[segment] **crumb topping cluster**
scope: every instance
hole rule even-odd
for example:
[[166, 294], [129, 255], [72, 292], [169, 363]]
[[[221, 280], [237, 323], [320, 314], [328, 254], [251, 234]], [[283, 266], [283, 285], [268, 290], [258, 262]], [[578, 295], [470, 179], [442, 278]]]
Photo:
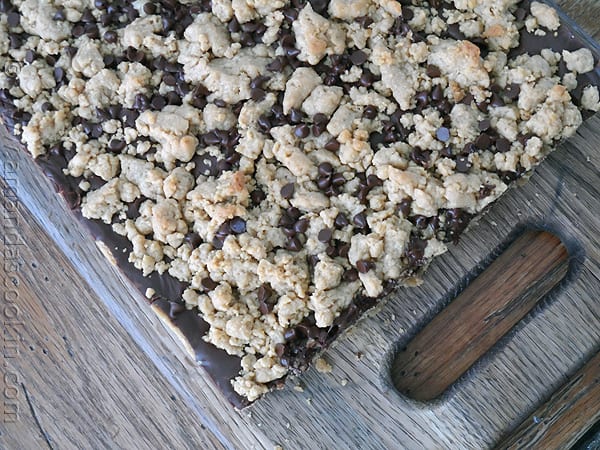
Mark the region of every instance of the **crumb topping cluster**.
[[587, 50], [514, 55], [523, 28], [536, 36], [555, 32], [561, 24], [555, 10], [537, 1], [523, 7], [518, 0], [395, 1], [391, 0], [214, 0], [210, 1], [0, 0], [0, 104], [3, 116], [33, 156], [58, 164], [77, 189], [66, 199], [87, 218], [104, 221], [133, 244], [129, 259], [145, 275], [156, 273], [173, 277], [189, 286], [174, 304], [196, 310], [211, 327], [204, 339], [241, 359], [242, 370], [233, 383], [235, 390], [252, 401], [267, 391], [271, 383], [305, 364], [303, 357], [320, 348], [337, 329], [343, 313], [365, 299], [379, 297], [392, 281], [412, 285], [431, 258], [444, 252], [448, 242], [456, 241], [472, 217], [500, 196], [511, 182], [532, 170], [560, 139], [572, 135], [583, 120], [579, 109], [600, 110], [598, 87], [586, 85], [575, 102], [570, 93], [578, 87], [578, 75], [595, 70], [594, 56]]

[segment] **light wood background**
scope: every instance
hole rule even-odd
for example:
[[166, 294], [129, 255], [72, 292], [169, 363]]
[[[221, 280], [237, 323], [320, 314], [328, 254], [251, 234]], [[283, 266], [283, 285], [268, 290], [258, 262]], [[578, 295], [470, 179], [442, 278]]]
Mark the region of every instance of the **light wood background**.
[[[544, 442], [551, 448], [571, 445], [600, 415], [598, 351], [600, 347], [600, 118], [595, 117], [545, 163], [525, 187], [509, 192], [464, 239], [430, 268], [423, 288], [399, 291], [380, 311], [370, 314], [325, 354], [334, 372], [323, 374], [313, 370], [242, 412], [234, 411], [204, 379], [202, 372], [146, 304], [111, 267], [75, 221], [69, 219], [64, 206], [32, 163], [8, 145], [1, 146], [0, 254], [3, 258], [0, 315], [2, 322], [0, 449], [161, 448], [244, 449], [273, 447], [322, 449], [481, 448]], [[399, 350], [434, 317], [471, 274], [487, 262], [491, 253], [523, 226], [543, 227], [555, 232], [574, 255], [566, 282], [556, 289], [436, 402], [418, 403], [398, 393], [390, 369]], [[559, 3], [597, 39], [600, 35], [600, 2], [596, 0], [565, 0]], [[567, 421], [578, 426], [567, 428], [562, 413], [548, 408], [558, 401], [571, 413]]]

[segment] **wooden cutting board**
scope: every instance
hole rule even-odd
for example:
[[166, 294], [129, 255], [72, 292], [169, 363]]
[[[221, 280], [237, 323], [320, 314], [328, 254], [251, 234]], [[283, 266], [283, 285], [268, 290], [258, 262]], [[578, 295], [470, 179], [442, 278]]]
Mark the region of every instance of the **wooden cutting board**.
[[[3, 144], [0, 148], [6, 182], [18, 184], [18, 197], [103, 302], [102, 306], [90, 305], [90, 310], [110, 311], [111, 317], [97, 320], [117, 320], [142, 351], [111, 346], [109, 352], [87, 353], [78, 370], [104, 373], [114, 358], [137, 362], [140, 371], [149, 370], [150, 375], [129, 374], [128, 403], [144, 402], [145, 420], [108, 411], [110, 419], [85, 433], [60, 436], [60, 430], [76, 429], [94, 409], [94, 396], [81, 402], [81, 419], [33, 415], [36, 425], [58, 423], [44, 439], [50, 447], [131, 446], [127, 433], [115, 434], [113, 429], [132, 430], [130, 436], [157, 435], [148, 441], [169, 443], [175, 448], [272, 448], [276, 443], [286, 448], [360, 449], [521, 447], [564, 448], [574, 443], [600, 416], [600, 146], [600, 117], [593, 117], [556, 152], [552, 154], [525, 186], [509, 191], [460, 242], [431, 265], [422, 287], [398, 290], [379, 310], [370, 314], [326, 352], [325, 358], [333, 367], [332, 373], [320, 373], [313, 369], [299, 379], [289, 379], [286, 389], [269, 395], [241, 413], [233, 410], [204, 378], [202, 369], [197, 367], [146, 304], [111, 267], [54, 194], [50, 185], [26, 156]], [[94, 315], [81, 313], [81, 323], [74, 319], [87, 304], [75, 295], [77, 287], [47, 287], [54, 311], [70, 311], [71, 317], [51, 319], [77, 325], [88, 335], [108, 327], [92, 323]], [[600, 35], [600, 1], [594, 0], [558, 2], [597, 39]], [[510, 253], [492, 268], [511, 282], [493, 284], [503, 305], [480, 292], [489, 292], [493, 277], [477, 285], [473, 279], [516, 239]], [[184, 406], [153, 405], [144, 383], [160, 385], [168, 404], [167, 391]], [[58, 400], [68, 402], [73, 387], [42, 380], [48, 390], [61, 391]], [[534, 288], [517, 289], [519, 275], [542, 279]], [[37, 228], [27, 224], [24, 238], [30, 248], [36, 248]], [[0, 425], [0, 440], [8, 433], [12, 443], [23, 442], [5, 424]], [[535, 233], [519, 239], [524, 230], [549, 230], [557, 239]], [[104, 385], [109, 397], [121, 394], [122, 384]], [[473, 340], [459, 338], [477, 334], [486, 345], [469, 345]], [[448, 357], [455, 341], [462, 344], [460, 355]], [[188, 415], [174, 426], [169, 413]], [[452, 367], [452, 362], [468, 354], [462, 367]], [[524, 264], [515, 268], [512, 262], [523, 255]], [[427, 358], [434, 358], [439, 364], [432, 370]], [[27, 390], [22, 393], [34, 412]], [[524, 297], [506, 294], [518, 290]], [[66, 262], [63, 271], [74, 270]], [[458, 301], [445, 308], [459, 294]], [[82, 293], [84, 299], [96, 298]]]

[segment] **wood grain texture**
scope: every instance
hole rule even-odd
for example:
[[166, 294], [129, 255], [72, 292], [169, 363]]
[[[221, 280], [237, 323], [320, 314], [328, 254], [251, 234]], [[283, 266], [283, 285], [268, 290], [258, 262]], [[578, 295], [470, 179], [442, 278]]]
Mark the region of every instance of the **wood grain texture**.
[[569, 448], [591, 427], [600, 419], [600, 353], [598, 353], [545, 403], [529, 416], [507, 440], [502, 442], [497, 446], [497, 450], [516, 450], [524, 448], [556, 449], [563, 448]]
[[533, 230], [526, 232], [518, 238], [480, 274], [441, 312], [400, 351], [392, 366], [392, 376], [396, 387], [404, 394], [411, 398], [422, 401], [429, 401], [438, 397], [530, 311], [532, 307], [552, 289], [567, 273], [569, 265], [568, 252], [557, 237], [546, 232]]
[[[25, 317], [36, 349], [42, 348], [42, 356], [33, 351], [20, 361], [29, 399], [20, 397], [22, 411], [36, 411], [14, 424], [0, 423], [1, 448], [44, 448], [46, 440], [38, 425], [42, 427], [53, 448], [82, 448], [78, 445], [100, 448], [185, 448], [272, 449], [276, 443], [287, 449], [376, 449], [427, 448], [478, 449], [492, 446], [524, 420], [600, 348], [600, 262], [599, 223], [600, 119], [595, 117], [544, 163], [528, 184], [505, 195], [463, 240], [433, 264], [422, 287], [397, 291], [381, 309], [370, 314], [323, 355], [335, 369], [325, 374], [311, 370], [299, 379], [289, 379], [285, 390], [273, 393], [241, 413], [231, 409], [141, 297], [112, 268], [54, 194], [49, 184], [26, 156], [6, 146], [0, 146], [0, 160], [13, 166], [24, 224], [19, 234], [39, 268], [27, 274], [28, 295], [23, 294], [23, 311], [33, 311]], [[458, 292], [507, 236], [528, 225], [553, 230], [576, 257], [576, 269], [557, 293], [544, 300], [515, 327], [493, 353], [485, 354], [440, 401], [427, 406], [400, 395], [392, 383], [391, 364], [396, 353], [441, 310], [449, 292]], [[579, 22], [597, 37], [600, 32], [600, 0], [564, 0], [559, 3], [571, 9]], [[48, 336], [48, 354], [56, 357], [51, 362], [41, 346]]]

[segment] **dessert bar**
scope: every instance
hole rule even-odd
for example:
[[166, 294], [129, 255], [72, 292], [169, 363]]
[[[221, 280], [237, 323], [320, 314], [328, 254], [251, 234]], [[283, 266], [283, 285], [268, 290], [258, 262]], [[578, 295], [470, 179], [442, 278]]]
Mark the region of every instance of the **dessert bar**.
[[584, 119], [600, 109], [598, 52], [575, 32], [547, 2], [508, 0], [309, 0], [116, 1], [98, 0], [0, 0], [0, 105], [2, 121], [60, 192], [78, 220], [86, 225], [102, 249], [172, 327], [230, 401], [240, 407], [281, 385], [287, 374], [305, 371], [312, 359], [396, 286], [414, 286], [431, 260], [455, 243], [471, 222], [518, 179], [528, 175], [561, 140], [573, 135]]

